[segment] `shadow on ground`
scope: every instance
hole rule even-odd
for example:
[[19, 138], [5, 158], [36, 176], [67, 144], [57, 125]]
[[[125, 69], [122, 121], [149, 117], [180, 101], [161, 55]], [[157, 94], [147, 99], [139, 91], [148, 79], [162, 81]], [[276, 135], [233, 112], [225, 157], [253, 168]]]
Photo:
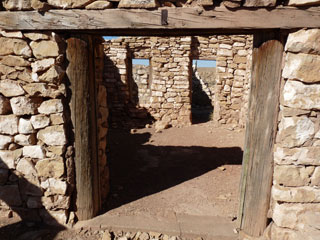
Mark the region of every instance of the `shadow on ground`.
[[[6, 205], [5, 208], [9, 207], [21, 220], [17, 222], [10, 223], [10, 219], [2, 219], [5, 223], [9, 221], [9, 224], [0, 227], [0, 240], [36, 240], [40, 239], [53, 240], [59, 232], [66, 228], [58, 223], [43, 206], [39, 208], [27, 208], [25, 201], [30, 197], [40, 201], [43, 191], [42, 189], [32, 183], [27, 179], [22, 176], [17, 175], [0, 159], [0, 169], [2, 173], [6, 173], [7, 179], [1, 179], [6, 180], [5, 184], [0, 186], [0, 205]], [[44, 221], [50, 224], [50, 225], [43, 224]]]
[[110, 181], [111, 190], [104, 210], [110, 210], [144, 197], [161, 191], [177, 185], [183, 182], [200, 176], [222, 165], [228, 164], [237, 165], [241, 165], [243, 152], [240, 147], [223, 148], [192, 146], [188, 147], [174, 146], [156, 146], [148, 144], [151, 135], [150, 133], [136, 134], [130, 134], [124, 130], [114, 129], [110, 129], [108, 134], [109, 152], [108, 160], [110, 168]]

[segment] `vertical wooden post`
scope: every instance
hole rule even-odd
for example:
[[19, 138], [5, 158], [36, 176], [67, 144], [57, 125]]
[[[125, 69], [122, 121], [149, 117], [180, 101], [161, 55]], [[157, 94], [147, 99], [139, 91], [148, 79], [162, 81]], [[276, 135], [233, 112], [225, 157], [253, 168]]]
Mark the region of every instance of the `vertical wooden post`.
[[275, 137], [277, 129], [279, 106], [279, 100], [282, 64], [284, 46], [279, 33], [273, 32], [270, 33], [254, 34], [252, 65], [252, 77], [248, 116], [246, 130], [246, 135], [240, 190], [239, 226], [241, 231], [250, 236], [255, 237], [261, 236], [266, 228], [268, 223], [268, 213], [270, 202], [271, 191], [273, 172], [273, 149]]
[[96, 103], [96, 96], [94, 68], [94, 55], [93, 40], [90, 35], [80, 35], [71, 37], [67, 41], [67, 61], [68, 59], [67, 74], [70, 82], [71, 96], [71, 102], [70, 106], [71, 112], [71, 118], [74, 130], [74, 136], [76, 179], [76, 203], [77, 207], [76, 214], [79, 220], [84, 220], [89, 219], [95, 216], [99, 210], [100, 201], [97, 148]]

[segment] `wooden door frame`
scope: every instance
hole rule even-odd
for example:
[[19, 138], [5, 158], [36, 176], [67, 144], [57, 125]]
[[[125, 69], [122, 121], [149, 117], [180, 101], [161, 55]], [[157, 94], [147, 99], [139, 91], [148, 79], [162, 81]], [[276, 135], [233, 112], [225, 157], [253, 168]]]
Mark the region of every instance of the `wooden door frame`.
[[[250, 236], [259, 237], [263, 232], [267, 226], [273, 171], [273, 148], [274, 140], [277, 129], [277, 123], [279, 108], [279, 95], [281, 75], [281, 64], [284, 44], [283, 37], [278, 30], [263, 32], [259, 32], [254, 35], [253, 66], [251, 88], [256, 90], [250, 92], [248, 116], [246, 131], [246, 141], [243, 159], [243, 163], [240, 190], [239, 226], [240, 230]], [[98, 165], [98, 161], [96, 153], [97, 146], [96, 133], [92, 134], [88, 129], [96, 129], [97, 118], [95, 112], [95, 92], [91, 89], [95, 87], [88, 84], [89, 88], [81, 91], [74, 90], [77, 94], [76, 99], [80, 99], [88, 95], [91, 107], [85, 108], [89, 111], [78, 111], [76, 105], [71, 105], [71, 112], [74, 119], [88, 119], [90, 126], [89, 128], [84, 125], [86, 123], [77, 122], [75, 132], [79, 134], [77, 128], [79, 124], [86, 133], [89, 136], [80, 142], [75, 141], [76, 160], [75, 160], [77, 179], [77, 198], [81, 197], [77, 201], [77, 215], [79, 219], [83, 220], [95, 217], [100, 209], [101, 200], [100, 191], [96, 189], [98, 180], [89, 174], [99, 174]], [[265, 91], [260, 83], [266, 80], [266, 76], [274, 78], [270, 89], [274, 91], [274, 101], [270, 101], [266, 93], [262, 99], [260, 93]], [[260, 104], [267, 104], [272, 111], [261, 111], [271, 116], [261, 124], [257, 124], [257, 118], [259, 121], [261, 112], [259, 109], [264, 106]], [[89, 76], [79, 79], [84, 82], [92, 82], [94, 66], [88, 64], [88, 70]], [[277, 67], [272, 65], [273, 70], [271, 75], [267, 75], [271, 68], [261, 68], [256, 63], [276, 63]], [[262, 130], [270, 127], [271, 130], [263, 134], [264, 140], [259, 141], [251, 136], [258, 136]], [[90, 35], [80, 34], [76, 37], [80, 42], [86, 40], [90, 44]], [[253, 150], [261, 144], [265, 144], [268, 139], [268, 149], [260, 148], [252, 154]], [[72, 79], [77, 75], [68, 74], [68, 70], [67, 73], [71, 83], [79, 80]], [[260, 191], [258, 197], [252, 192], [252, 188]], [[264, 178], [260, 178], [262, 173], [268, 183], [264, 187]], [[255, 174], [251, 174], [253, 169], [259, 169]], [[249, 202], [255, 206], [249, 207], [245, 204]], [[87, 166], [90, 170], [84, 171], [83, 166]], [[89, 51], [95, 48], [89, 45]], [[90, 151], [81, 151], [89, 147]], [[73, 60], [70, 57], [69, 62]], [[259, 100], [256, 96], [260, 96]], [[260, 211], [258, 215], [256, 211]]]

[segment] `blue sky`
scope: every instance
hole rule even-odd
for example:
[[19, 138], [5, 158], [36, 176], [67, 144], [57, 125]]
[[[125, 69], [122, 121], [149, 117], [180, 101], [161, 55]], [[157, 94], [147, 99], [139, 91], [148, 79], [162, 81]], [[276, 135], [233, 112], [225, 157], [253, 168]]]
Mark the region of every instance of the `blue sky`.
[[132, 64], [135, 65], [137, 64], [142, 65], [149, 66], [149, 59], [132, 59]]
[[120, 37], [118, 36], [104, 36], [103, 38], [106, 40], [110, 40], [115, 39]]
[[193, 60], [193, 63], [191, 64], [195, 65], [197, 62], [197, 66], [198, 68], [201, 67], [199, 68], [204, 67], [216, 67], [216, 61], [214, 60]]

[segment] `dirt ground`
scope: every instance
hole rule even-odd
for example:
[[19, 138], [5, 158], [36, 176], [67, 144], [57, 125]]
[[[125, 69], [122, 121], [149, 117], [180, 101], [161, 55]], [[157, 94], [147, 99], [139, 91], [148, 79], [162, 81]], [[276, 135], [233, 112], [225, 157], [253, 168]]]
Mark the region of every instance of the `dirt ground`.
[[[147, 128], [131, 130], [110, 129], [109, 134], [109, 147], [108, 151], [111, 177], [111, 190], [109, 199], [105, 204], [101, 219], [110, 219], [114, 216], [124, 219], [128, 219], [135, 230], [126, 233], [121, 231], [109, 232], [111, 222], [105, 221], [109, 225], [103, 229], [99, 218], [91, 225], [84, 222], [84, 227], [69, 229], [55, 228], [22, 221], [15, 217], [11, 218], [0, 218], [0, 240], [116, 240], [120, 239], [127, 240], [170, 239], [165, 233], [155, 239], [150, 232], [142, 234], [143, 238], [138, 236], [140, 229], [132, 219], [142, 219], [139, 225], [145, 227], [144, 231], [151, 231], [146, 225], [154, 219], [164, 219], [169, 220], [169, 229], [172, 219], [178, 220], [178, 233], [171, 236], [181, 236], [170, 238], [174, 240], [183, 240], [190, 239], [194, 237], [184, 237], [183, 231], [194, 236], [201, 235], [201, 232], [197, 233], [197, 226], [193, 228], [196, 221], [202, 232], [210, 231], [213, 226], [222, 232], [221, 236], [226, 232], [232, 231], [227, 223], [236, 220], [238, 205], [238, 189], [240, 177], [242, 153], [242, 148], [244, 140], [244, 130], [229, 131], [227, 127], [214, 127], [213, 122], [208, 122], [180, 128], [171, 128], [155, 134], [155, 128]], [[219, 237], [210, 239], [234, 239], [232, 234], [228, 233], [232, 237]], [[213, 216], [218, 216], [217, 220], [211, 221]], [[218, 234], [215, 229], [211, 236]], [[185, 230], [181, 230], [184, 226]]]
[[109, 156], [111, 187], [110, 197], [105, 206], [106, 214], [122, 216], [153, 216], [169, 218], [174, 218], [178, 214], [197, 216], [222, 216], [234, 220], [237, 214], [238, 204], [238, 194], [244, 138], [244, 130], [229, 131], [227, 127], [215, 127], [211, 121], [206, 123], [197, 124], [181, 128], [171, 128], [156, 134], [154, 128], [147, 128], [128, 131], [116, 129], [109, 130]]

